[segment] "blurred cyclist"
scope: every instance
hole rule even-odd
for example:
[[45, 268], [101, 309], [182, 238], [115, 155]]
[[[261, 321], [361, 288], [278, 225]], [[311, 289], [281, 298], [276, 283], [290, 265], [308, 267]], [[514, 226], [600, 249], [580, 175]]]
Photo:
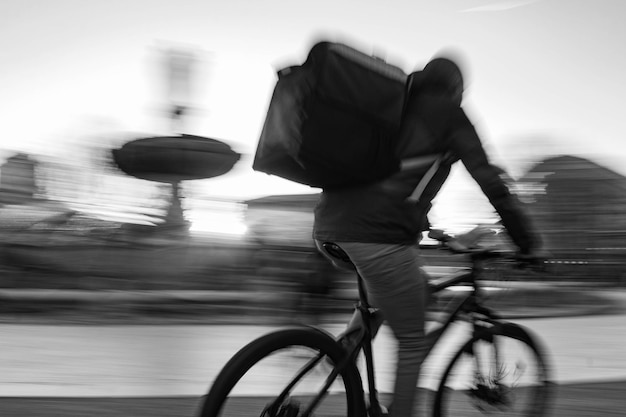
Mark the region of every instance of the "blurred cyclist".
[[440, 57], [431, 60], [422, 71], [410, 75], [406, 111], [396, 150], [401, 159], [423, 155], [438, 154], [447, 155], [440, 162], [426, 186], [415, 196], [416, 188], [431, 166], [406, 167], [389, 178], [372, 184], [338, 190], [324, 190], [315, 211], [314, 237], [319, 247], [325, 242], [333, 242], [343, 249], [362, 276], [373, 304], [382, 311], [398, 343], [397, 364], [392, 413], [393, 417], [408, 417], [412, 415], [418, 377], [425, 354], [426, 343], [424, 330], [425, 310], [428, 295], [426, 279], [420, 271], [417, 244], [427, 224], [426, 217], [433, 199], [450, 173], [450, 166], [460, 159], [500, 216], [512, 239], [522, 253], [530, 257], [539, 248], [540, 240], [516, 198], [511, 194], [499, 175], [501, 171], [490, 163], [476, 131], [461, 106], [464, 88], [461, 70], [452, 59]]

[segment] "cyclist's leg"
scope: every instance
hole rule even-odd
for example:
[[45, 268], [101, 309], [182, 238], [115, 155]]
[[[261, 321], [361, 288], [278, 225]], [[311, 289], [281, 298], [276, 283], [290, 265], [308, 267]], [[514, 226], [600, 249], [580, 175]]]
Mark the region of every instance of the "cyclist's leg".
[[421, 273], [417, 248], [409, 245], [351, 243], [338, 243], [350, 257], [364, 280], [373, 305], [381, 309], [398, 342], [398, 353], [392, 415], [400, 417], [406, 417], [412, 415], [419, 372], [427, 350], [424, 332], [425, 310], [428, 293], [425, 279]]

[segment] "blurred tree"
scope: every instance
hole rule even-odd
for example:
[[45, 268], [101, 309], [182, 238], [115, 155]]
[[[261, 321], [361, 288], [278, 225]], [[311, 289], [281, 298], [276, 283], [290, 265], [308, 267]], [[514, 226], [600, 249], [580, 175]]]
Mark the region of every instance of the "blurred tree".
[[[547, 159], [537, 164], [519, 179], [517, 188], [528, 205], [537, 225], [542, 231], [548, 249], [568, 264], [574, 266], [576, 270], [590, 272], [590, 266], [594, 265], [593, 274], [611, 274], [610, 279], [618, 279], [625, 265], [623, 260], [626, 253], [626, 177], [612, 171], [584, 158], [564, 155]], [[579, 268], [586, 264], [589, 268]]]
[[32, 202], [38, 192], [35, 176], [37, 162], [24, 153], [18, 153], [6, 159], [8, 160], [0, 166], [0, 203], [4, 205], [9, 204], [24, 204]]

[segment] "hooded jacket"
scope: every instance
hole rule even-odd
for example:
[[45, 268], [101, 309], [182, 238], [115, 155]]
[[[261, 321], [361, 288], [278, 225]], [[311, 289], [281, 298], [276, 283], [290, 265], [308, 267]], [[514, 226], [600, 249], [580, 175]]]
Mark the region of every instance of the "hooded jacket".
[[490, 163], [474, 127], [459, 104], [435, 92], [422, 91], [408, 102], [402, 126], [396, 146], [396, 153], [400, 159], [423, 155], [448, 153], [453, 156], [442, 164], [428, 183], [417, 203], [407, 200], [430, 166], [412, 170], [401, 170], [381, 181], [365, 185], [335, 190], [324, 190], [316, 207], [313, 237], [320, 241], [407, 244], [415, 244], [428, 227], [427, 216], [432, 200], [439, 191], [450, 173], [451, 164], [460, 160], [499, 214], [514, 243], [519, 247], [522, 253], [526, 253], [539, 246], [539, 238], [534, 234], [530, 220], [522, 209], [521, 204], [510, 192], [500, 176], [501, 169]]

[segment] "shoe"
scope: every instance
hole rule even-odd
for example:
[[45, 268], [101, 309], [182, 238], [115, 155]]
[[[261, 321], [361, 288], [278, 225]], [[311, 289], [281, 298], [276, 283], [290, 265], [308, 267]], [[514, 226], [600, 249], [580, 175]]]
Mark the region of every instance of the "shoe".
[[372, 413], [372, 409], [370, 408], [368, 408], [368, 416], [371, 417], [385, 417], [389, 416], [389, 412], [387, 408], [381, 404], [380, 405], [380, 413]]

